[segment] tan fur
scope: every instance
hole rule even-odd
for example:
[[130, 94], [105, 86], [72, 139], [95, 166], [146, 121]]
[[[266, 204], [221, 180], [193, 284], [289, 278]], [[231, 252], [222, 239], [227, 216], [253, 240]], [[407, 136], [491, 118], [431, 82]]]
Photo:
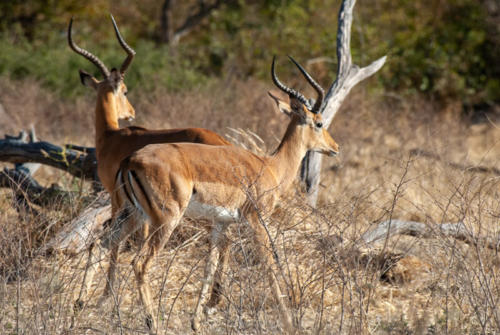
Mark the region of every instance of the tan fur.
[[[309, 112], [299, 101], [292, 99], [290, 106], [291, 121], [280, 145], [273, 156], [259, 156], [241, 148], [230, 146], [211, 146], [189, 143], [161, 144], [149, 145], [137, 151], [122, 163], [120, 171], [124, 185], [118, 188], [117, 200], [123, 207], [127, 203], [136, 207], [150, 218], [152, 234], [134, 261], [134, 269], [141, 298], [147, 313], [148, 324], [154, 329], [152, 303], [147, 277], [147, 272], [152, 258], [165, 244], [180, 220], [193, 197], [210, 206], [221, 206], [227, 209], [240, 211], [242, 217], [251, 225], [254, 235], [255, 248], [268, 268], [268, 274], [274, 295], [279, 304], [283, 323], [288, 333], [293, 331], [292, 321], [272, 267], [273, 260], [271, 244], [266, 231], [261, 223], [258, 213], [271, 211], [280, 193], [288, 187], [294, 180], [302, 160], [308, 149], [331, 155], [338, 153], [338, 146], [325, 129], [315, 126], [321, 122], [321, 115]], [[192, 323], [194, 329], [198, 329], [202, 308], [207, 300], [207, 293], [216, 273], [219, 257], [227, 253], [227, 244], [224, 231], [227, 225], [216, 220], [211, 240], [212, 247], [207, 262], [204, 281]], [[123, 223], [119, 241], [125, 239], [129, 233], [139, 229], [136, 222], [129, 221]], [[115, 257], [118, 252], [118, 243], [112, 253]]]
[[119, 128], [118, 120], [135, 117], [135, 110], [124, 94], [127, 90], [125, 84], [121, 81], [118, 89], [116, 90], [105, 80], [97, 83], [97, 100], [95, 116], [96, 124], [96, 152], [98, 160], [98, 175], [106, 190], [111, 193], [115, 188], [114, 181], [121, 161], [135, 151], [149, 144], [158, 143], [190, 142], [214, 145], [231, 145], [224, 138], [212, 131], [200, 128], [165, 129], [161, 130], [151, 130], [140, 127], [134, 127]]
[[[97, 91], [97, 99], [95, 111], [95, 118], [96, 136], [95, 141], [98, 164], [98, 176], [104, 187], [111, 195], [115, 189], [115, 180], [121, 161], [137, 150], [149, 144], [158, 143], [188, 142], [201, 143], [212, 145], [231, 145], [223, 137], [209, 130], [200, 128], [194, 128], [151, 130], [135, 126], [123, 128], [119, 127], [119, 119], [130, 119], [135, 117], [135, 110], [126, 97], [127, 88], [123, 81], [123, 76], [116, 70], [112, 70], [110, 76], [101, 81], [80, 70], [80, 75], [84, 85], [91, 87]], [[90, 260], [81, 290], [75, 305], [80, 306], [92, 282], [96, 269], [97, 261], [91, 246], [89, 253]], [[104, 296], [110, 295], [115, 268], [114, 264], [110, 264], [107, 287]], [[119, 208], [112, 195], [112, 216], [116, 216]], [[148, 233], [148, 228], [145, 224], [140, 233], [140, 238], [144, 239]], [[139, 218], [131, 218], [135, 220]]]

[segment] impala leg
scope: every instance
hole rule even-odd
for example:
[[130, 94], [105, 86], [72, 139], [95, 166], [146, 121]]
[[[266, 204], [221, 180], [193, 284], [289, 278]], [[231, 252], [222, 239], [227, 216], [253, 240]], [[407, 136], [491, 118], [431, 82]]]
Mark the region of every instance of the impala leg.
[[176, 227], [180, 221], [181, 215], [173, 214], [179, 211], [172, 211], [165, 209], [162, 212], [162, 217], [151, 224], [150, 231], [146, 240], [135, 257], [132, 263], [141, 301], [146, 311], [146, 324], [153, 334], [156, 330], [156, 325], [153, 317], [154, 313], [153, 308], [153, 302], [149, 285], [148, 272], [152, 261], [157, 252], [162, 249]]
[[271, 285], [272, 292], [275, 298], [278, 303], [278, 307], [281, 315], [283, 325], [286, 333], [291, 334], [295, 333], [295, 329], [294, 329], [291, 315], [287, 305], [286, 297], [282, 293], [278, 282], [276, 273], [272, 266], [274, 262], [279, 269], [279, 265], [276, 258], [274, 260], [272, 245], [267, 232], [265, 228], [260, 221], [257, 212], [253, 211], [248, 217], [249, 223], [253, 231], [253, 236], [255, 247], [261, 260], [263, 261], [266, 268], [265, 270]]
[[89, 247], [88, 252], [87, 261], [85, 270], [80, 291], [78, 297], [75, 301], [74, 305], [74, 309], [76, 313], [82, 310], [84, 306], [84, 300], [87, 296], [91, 283], [92, 285], [93, 278], [97, 270], [97, 259], [96, 255], [95, 244], [99, 242], [97, 240]]
[[197, 331], [200, 327], [200, 323], [202, 315], [202, 310], [208, 298], [208, 292], [214, 280], [214, 276], [218, 266], [219, 260], [219, 255], [222, 255], [221, 251], [221, 247], [228, 243], [226, 241], [225, 231], [228, 224], [221, 222], [216, 222], [211, 234], [210, 250], [205, 267], [205, 274], [197, 305], [194, 312], [191, 325], [193, 330]]
[[222, 291], [223, 283], [225, 278], [225, 274], [227, 270], [227, 266], [229, 257], [229, 252], [230, 242], [228, 238], [224, 235], [221, 239], [219, 243], [219, 259], [217, 268], [215, 273], [213, 286], [210, 298], [206, 306], [212, 308], [216, 306], [220, 303]]
[[[140, 228], [142, 221], [139, 217], [135, 210], [132, 210], [132, 213], [125, 212], [125, 217], [115, 219], [113, 225], [113, 229], [117, 229], [119, 231], [111, 233], [118, 236], [111, 236], [110, 245], [111, 251], [108, 271], [106, 288], [103, 294], [103, 299], [109, 297], [113, 290], [115, 280], [116, 266], [118, 259], [120, 244], [124, 240]], [[123, 220], [123, 222], [115, 222], [118, 220]]]
[[[89, 246], [88, 253], [87, 262], [83, 279], [82, 284], [79, 295], [75, 302], [74, 307], [77, 312], [82, 309], [84, 305], [87, 294], [93, 281], [94, 276], [97, 271], [98, 265], [101, 259], [101, 240], [97, 240]], [[115, 205], [117, 200], [112, 198], [112, 226], [114, 228], [116, 220], [118, 211], [115, 209], [119, 207]]]
[[146, 324], [150, 330], [154, 332], [156, 329], [156, 327], [153, 316], [153, 302], [151, 296], [149, 285], [147, 281], [147, 272], [150, 266], [151, 261], [157, 252], [153, 245], [152, 247], [149, 243], [145, 243], [138, 253], [134, 259], [132, 263], [140, 297], [142, 303], [145, 309], [146, 313]]

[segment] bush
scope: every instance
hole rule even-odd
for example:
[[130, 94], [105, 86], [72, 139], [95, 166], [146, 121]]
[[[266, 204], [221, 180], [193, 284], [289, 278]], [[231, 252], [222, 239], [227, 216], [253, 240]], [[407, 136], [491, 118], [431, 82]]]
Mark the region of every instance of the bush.
[[[326, 74], [314, 73], [325, 86], [335, 78], [337, 16], [340, 0], [291, 0], [283, 1], [268, 0], [264, 1], [229, 1], [184, 38], [175, 50], [154, 42], [158, 34], [161, 3], [150, 1], [133, 4], [128, 1], [112, 8], [128, 41], [137, 49], [138, 55], [127, 81], [133, 87], [139, 80], [141, 87], [164, 85], [172, 89], [191, 87], [211, 76], [236, 75], [245, 78], [252, 76], [268, 80], [270, 63], [273, 55], [292, 55], [304, 64], [307, 59], [327, 56], [334, 62], [325, 64]], [[432, 0], [410, 1], [381, 0], [360, 2], [355, 9], [352, 33], [352, 50], [354, 61], [363, 66], [385, 54], [389, 54], [388, 62], [377, 76], [380, 87], [404, 94], [422, 93], [444, 101], [456, 100], [469, 104], [500, 102], [500, 52], [499, 31], [492, 11], [488, 12], [486, 2], [474, 0]], [[117, 62], [123, 56], [114, 38], [110, 25], [102, 23], [110, 5], [101, 0], [92, 5], [77, 4], [74, 0], [63, 0], [51, 10], [38, 6], [27, 7], [21, 2], [0, 5], [0, 18], [13, 24], [0, 25], [4, 33], [0, 45], [5, 50], [0, 57], [0, 74], [8, 74], [18, 78], [34, 76], [42, 80], [47, 86], [60, 91], [65, 95], [77, 92], [66, 83], [75, 81], [74, 70], [85, 65], [85, 61], [69, 52], [64, 38], [67, 21], [74, 12], [82, 22], [78, 27], [78, 41], [82, 41], [105, 60]], [[190, 8], [190, 2], [176, 4], [173, 18], [176, 27], [181, 24]], [[293, 66], [284, 65], [278, 70], [284, 79], [297, 73]], [[31, 21], [22, 18], [26, 16], [32, 17]]]
[[[83, 94], [86, 89], [79, 83], [78, 70], [83, 69], [95, 75], [99, 79], [103, 79], [96, 67], [82, 57], [74, 53], [68, 46], [65, 34], [53, 35], [43, 42], [35, 42], [31, 43], [25, 38], [13, 38], [4, 34], [0, 36], [0, 47], [2, 51], [0, 55], [0, 75], [5, 75], [17, 79], [33, 77], [41, 81], [44, 86], [58, 92], [65, 97]], [[136, 51], [137, 55], [128, 72], [126, 82], [130, 89], [137, 87], [149, 91], [158, 85], [174, 90], [189, 88], [205, 83], [209, 78], [196, 69], [194, 62], [184, 57], [171, 56], [167, 46], [155, 47], [152, 41], [138, 40], [137, 44], [133, 46]], [[110, 68], [119, 67], [126, 55], [119, 45], [114, 36], [110, 36], [99, 44], [88, 42], [85, 36], [75, 37], [75, 42], [95, 54]]]

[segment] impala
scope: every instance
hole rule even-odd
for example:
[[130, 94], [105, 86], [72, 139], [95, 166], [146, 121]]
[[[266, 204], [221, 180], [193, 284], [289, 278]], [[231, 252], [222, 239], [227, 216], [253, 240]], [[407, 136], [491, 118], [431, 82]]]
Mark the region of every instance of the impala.
[[[98, 176], [105, 189], [112, 195], [115, 188], [115, 178], [121, 161], [135, 151], [149, 144], [156, 143], [189, 142], [202, 143], [212, 145], [231, 145], [223, 137], [209, 130], [197, 128], [151, 130], [134, 126], [123, 128], [119, 128], [119, 119], [134, 119], [135, 111], [127, 98], [127, 88], [124, 82], [124, 76], [134, 57], [135, 51], [125, 42], [120, 33], [112, 15], [111, 17], [113, 26], [119, 43], [128, 55], [118, 70], [114, 68], [110, 71], [98, 57], [76, 45], [72, 37], [72, 29], [73, 19], [69, 22], [68, 33], [68, 42], [71, 49], [88, 60], [99, 69], [104, 78], [100, 81], [83, 70], [79, 70], [81, 82], [86, 86], [93, 88], [97, 93], [97, 100], [95, 110], [95, 136], [96, 154], [98, 162]], [[77, 302], [77, 308], [82, 306], [82, 298], [91, 283], [95, 270], [96, 263], [91, 248], [88, 266], [92, 265], [84, 277], [84, 283]], [[109, 280], [105, 294], [108, 294], [114, 277], [114, 263], [111, 261], [108, 276]], [[118, 209], [112, 196], [113, 217]], [[147, 226], [144, 227], [143, 235], [147, 234]], [[130, 218], [134, 220], [138, 218]]]
[[[310, 150], [333, 156], [338, 153], [339, 147], [323, 127], [322, 115], [318, 112], [322, 106], [324, 93], [317, 83], [297, 64], [319, 96], [313, 106], [302, 94], [287, 87], [280, 82], [275, 73], [275, 60], [272, 61], [272, 78], [277, 87], [289, 95], [290, 105], [271, 95], [282, 111], [291, 119], [282, 141], [272, 156], [258, 156], [244, 149], [233, 146], [212, 146], [190, 143], [160, 144], [149, 145], [135, 152], [121, 164], [115, 183], [122, 186], [116, 189], [116, 199], [124, 207], [130, 206], [149, 219], [152, 234], [143, 244], [132, 263], [141, 300], [146, 310], [146, 322], [149, 328], [154, 331], [153, 308], [147, 274], [152, 258], [165, 244], [183, 216], [214, 220], [211, 236], [211, 246], [205, 270], [205, 277], [192, 322], [193, 329], [198, 329], [203, 307], [208, 299], [207, 295], [214, 278], [220, 253], [224, 253], [227, 246], [225, 231], [230, 223], [246, 221], [252, 229], [255, 247], [266, 267], [274, 297], [277, 301], [284, 326], [287, 332], [293, 332], [292, 320], [272, 266], [273, 258], [271, 244], [259, 213], [272, 210], [281, 191], [287, 188], [294, 180], [304, 155]], [[135, 221], [124, 221], [112, 253], [118, 254], [119, 242], [141, 227]]]

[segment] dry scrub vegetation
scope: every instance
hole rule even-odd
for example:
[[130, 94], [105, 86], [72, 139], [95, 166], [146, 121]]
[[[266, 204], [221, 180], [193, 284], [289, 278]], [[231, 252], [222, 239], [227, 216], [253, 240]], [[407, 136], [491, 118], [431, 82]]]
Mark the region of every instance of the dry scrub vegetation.
[[[472, 236], [498, 241], [500, 233], [500, 180], [498, 175], [466, 168], [477, 166], [499, 167], [500, 131], [492, 122], [473, 125], [447, 112], [436, 112], [436, 106], [426, 101], [408, 101], [396, 96], [370, 96], [362, 85], [352, 93], [333, 122], [331, 133], [341, 147], [341, 155], [336, 159], [325, 158], [320, 203], [316, 210], [305, 205], [298, 190], [287, 195], [274, 213], [262, 213], [271, 217], [269, 226], [280, 260], [281, 283], [288, 293], [295, 317], [303, 333], [340, 334], [495, 334], [500, 332], [500, 261], [497, 249], [485, 248], [480, 238], [474, 246], [435, 232], [433, 238], [392, 236], [376, 245], [364, 245], [359, 237], [385, 220], [398, 219], [420, 221], [434, 228], [441, 223], [462, 221]], [[81, 191], [70, 204], [55, 204], [53, 208], [32, 208], [21, 215], [14, 210], [11, 190], [0, 190], [0, 334], [146, 334], [133, 273], [129, 265], [135, 249], [126, 250], [119, 266], [116, 294], [106, 305], [97, 304], [105, 282], [106, 257], [101, 265], [90, 293], [90, 300], [81, 313], [74, 317], [73, 303], [80, 289], [86, 258], [85, 254], [69, 257], [61, 254], [43, 255], [39, 251], [44, 242], [87, 205], [88, 187], [60, 172], [45, 168], [35, 177], [47, 183], [57, 182], [62, 187]], [[262, 137], [266, 144], [258, 144], [269, 152], [275, 147], [288, 121], [275, 110], [265, 92], [272, 87], [262, 82], [219, 82], [208, 89], [175, 95], [161, 90], [145, 95], [132, 90], [129, 100], [135, 105], [139, 124], [151, 127], [203, 126], [233, 136], [228, 127], [249, 129]], [[245, 226], [239, 225], [231, 230], [233, 242], [222, 302], [204, 324], [203, 334], [239, 333], [258, 334], [281, 333], [277, 309], [264, 276], [247, 240]], [[190, 332], [190, 314], [194, 309], [201, 281], [208, 240], [202, 223], [185, 220], [175, 237], [155, 261], [151, 272], [160, 334], [177, 334]], [[7, 114], [1, 115], [0, 132], [12, 134], [34, 122], [40, 138], [58, 143], [70, 142], [85, 145], [93, 144], [93, 101], [91, 96], [74, 101], [59, 101], [32, 82], [12, 82], [3, 79], [0, 83], [0, 100]], [[417, 148], [433, 155], [417, 154]]]

